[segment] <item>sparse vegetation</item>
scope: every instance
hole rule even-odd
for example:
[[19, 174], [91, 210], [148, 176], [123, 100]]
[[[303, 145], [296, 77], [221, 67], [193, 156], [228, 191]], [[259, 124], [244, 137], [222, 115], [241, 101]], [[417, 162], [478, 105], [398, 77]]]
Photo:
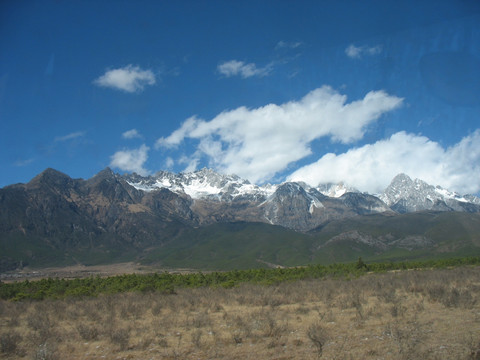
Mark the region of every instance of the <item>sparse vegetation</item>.
[[[79, 297], [98, 296], [102, 294], [113, 294], [125, 292], [138, 292], [142, 293], [159, 292], [166, 294], [174, 294], [176, 289], [181, 288], [215, 287], [230, 288], [246, 283], [265, 285], [270, 285], [286, 281], [313, 279], [318, 279], [328, 277], [356, 277], [373, 272], [382, 272], [396, 270], [435, 268], [445, 268], [455, 266], [480, 264], [480, 257], [464, 257], [466, 258], [440, 259], [415, 262], [411, 261], [407, 262], [372, 263], [367, 265], [361, 258], [355, 263], [332, 264], [327, 266], [319, 265], [312, 265], [301, 267], [266, 269], [236, 270], [225, 272], [196, 273], [184, 274], [158, 273], [146, 275], [133, 274], [109, 277], [105, 278], [97, 277], [69, 280], [48, 278], [37, 281], [28, 281], [8, 283], [0, 283], [0, 299], [27, 300], [40, 300], [48, 298], [59, 299], [73, 297]], [[444, 294], [433, 294], [432, 297], [441, 297], [450, 302], [460, 301], [460, 294], [449, 292], [449, 301]], [[135, 304], [125, 305], [121, 313], [135, 312]], [[275, 301], [275, 294], [264, 299], [266, 303], [272, 305]], [[430, 287], [429, 291], [433, 293], [437, 291], [448, 291], [442, 288], [438, 289]], [[126, 310], [125, 306], [131, 308]]]
[[0, 350], [2, 354], [11, 355], [15, 354], [17, 352], [18, 346], [22, 339], [22, 338], [19, 334], [15, 332], [10, 332], [12, 333], [2, 333], [0, 336]]
[[[379, 359], [475, 359], [479, 352], [480, 332], [480, 266], [464, 266], [448, 269], [370, 272], [376, 265], [368, 264], [363, 276], [346, 273], [339, 277], [329, 276], [292, 281], [268, 281], [269, 285], [263, 285], [272, 274], [258, 279], [257, 283], [236, 281], [233, 287], [223, 288], [224, 274], [191, 274], [182, 281], [220, 277], [217, 286], [176, 286], [174, 292], [154, 291], [140, 291], [100, 293], [95, 297], [64, 297], [57, 299], [47, 298], [41, 301], [26, 299], [20, 301], [0, 300], [0, 338], [2, 358], [39, 359], [81, 358], [226, 359]], [[243, 278], [247, 274], [233, 271], [229, 276]]]
[[328, 339], [328, 335], [327, 331], [324, 326], [323, 326], [319, 323], [315, 323], [311, 325], [310, 325], [307, 331], [307, 335], [314, 345], [317, 351], [318, 356], [321, 357], [323, 353], [323, 348], [325, 344]]

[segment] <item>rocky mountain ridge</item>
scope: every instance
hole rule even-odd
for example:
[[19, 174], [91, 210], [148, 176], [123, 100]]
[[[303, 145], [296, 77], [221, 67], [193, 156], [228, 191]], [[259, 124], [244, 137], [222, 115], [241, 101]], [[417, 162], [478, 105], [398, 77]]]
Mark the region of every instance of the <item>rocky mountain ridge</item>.
[[472, 195], [461, 195], [438, 186], [431, 185], [419, 179], [412, 180], [407, 174], [399, 174], [394, 178], [390, 184], [379, 197], [383, 201], [393, 210], [400, 213], [405, 213], [428, 210], [445, 211], [456, 211], [479, 212], [478, 205], [480, 205], [480, 199]]
[[[462, 196], [437, 186], [432, 186], [419, 179], [413, 180], [405, 174], [397, 175], [383, 193], [376, 196], [361, 192], [344, 184], [322, 184], [316, 187], [312, 187], [302, 182], [287, 182], [280, 184], [255, 185], [235, 175], [223, 175], [207, 168], [189, 173], [174, 173], [162, 171], [150, 176], [141, 176], [135, 173], [120, 175], [107, 168], [87, 180], [75, 179], [53, 169], [47, 169], [26, 184], [19, 184], [8, 186], [0, 190], [5, 193], [22, 190], [26, 194], [35, 194], [34, 198], [40, 198], [39, 189], [49, 202], [55, 197], [60, 197], [73, 207], [90, 210], [92, 216], [105, 222], [104, 217], [115, 216], [122, 217], [122, 212], [131, 213], [144, 213], [165, 216], [189, 225], [198, 226], [218, 222], [247, 221], [262, 222], [285, 227], [298, 231], [308, 231], [329, 221], [359, 215], [378, 213], [407, 213], [426, 210], [447, 211], [480, 212], [480, 199], [472, 195]], [[30, 210], [33, 204], [27, 204]]]
[[[0, 268], [11, 268], [19, 265], [19, 260], [42, 263], [42, 259], [86, 259], [100, 264], [105, 259], [131, 258], [132, 254], [143, 254], [151, 249], [168, 248], [183, 235], [190, 237], [194, 229], [220, 224], [253, 223], [276, 226], [306, 234], [320, 232], [330, 224], [375, 215], [396, 217], [399, 213], [426, 210], [449, 212], [479, 213], [480, 205], [476, 197], [460, 196], [402, 175], [395, 178], [383, 194], [378, 196], [358, 192], [343, 184], [312, 187], [304, 183], [296, 182], [258, 186], [233, 175], [221, 175], [207, 168], [193, 173], [176, 174], [164, 172], [145, 177], [134, 174], [119, 175], [107, 168], [87, 180], [71, 178], [67, 175], [52, 169], [47, 169], [27, 183], [11, 185], [0, 189], [0, 255]], [[330, 236], [342, 235], [337, 239], [356, 241], [359, 236], [369, 240], [365, 232], [345, 232], [339, 227]], [[391, 241], [387, 231], [382, 241]], [[406, 235], [398, 235], [395, 239], [403, 239]]]
[[[475, 212], [479, 210], [475, 207], [480, 204], [480, 198], [473, 195], [460, 195], [438, 186], [433, 186], [419, 179], [412, 180], [407, 174], [398, 174], [381, 194], [373, 195], [362, 193], [356, 189], [344, 183], [332, 184], [334, 183], [322, 184], [314, 187], [302, 182], [294, 182], [278, 184], [255, 185], [235, 175], [221, 175], [210, 169], [205, 168], [196, 172], [175, 174], [170, 172], [162, 171], [152, 176], [143, 177], [136, 174], [123, 174], [124, 179], [131, 185], [137, 189], [148, 192], [162, 188], [166, 188], [175, 193], [188, 195], [193, 199], [205, 199], [223, 201], [232, 201], [236, 199], [240, 199], [257, 201], [261, 200], [266, 201], [275, 194], [277, 190], [286, 184], [297, 184], [289, 188], [295, 193], [295, 186], [303, 188], [308, 197], [312, 199], [311, 206], [320, 207], [322, 197], [340, 198], [347, 193], [375, 196], [392, 210], [401, 213], [429, 210], [448, 211], [462, 211]], [[387, 211], [382, 207], [378, 207], [377, 212]]]

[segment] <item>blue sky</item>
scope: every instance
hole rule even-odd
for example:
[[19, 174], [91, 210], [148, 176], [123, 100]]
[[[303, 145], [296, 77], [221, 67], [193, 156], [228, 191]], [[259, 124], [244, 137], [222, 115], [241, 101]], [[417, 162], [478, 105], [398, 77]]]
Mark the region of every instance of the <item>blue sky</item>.
[[120, 173], [133, 171], [145, 175], [161, 170], [178, 172], [210, 167], [222, 173], [234, 173], [255, 183], [301, 180], [312, 184], [343, 181], [363, 191], [380, 192], [398, 172], [463, 193], [480, 192], [480, 2], [472, 0], [402, 1], [2, 1], [0, 7], [0, 186], [27, 181], [49, 166], [76, 178], [88, 178], [108, 166]]

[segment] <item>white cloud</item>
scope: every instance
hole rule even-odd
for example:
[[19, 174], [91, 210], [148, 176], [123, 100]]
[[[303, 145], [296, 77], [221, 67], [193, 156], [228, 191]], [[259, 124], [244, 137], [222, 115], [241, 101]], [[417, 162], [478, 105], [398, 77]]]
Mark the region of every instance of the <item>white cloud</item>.
[[376, 120], [384, 113], [392, 110], [401, 105], [402, 99], [380, 91], [369, 92], [363, 99], [347, 103], [347, 97], [340, 94], [327, 85], [310, 92], [300, 100], [279, 105], [271, 104], [254, 109], [243, 107], [221, 113], [209, 121], [193, 117], [185, 121], [182, 126], [167, 137], [158, 139], [155, 147], [176, 148], [185, 138], [198, 139], [198, 145], [193, 158], [197, 163], [200, 156], [207, 156], [210, 166], [227, 173], [233, 173], [255, 182], [268, 180], [278, 172], [283, 170], [291, 163], [311, 154], [310, 143], [316, 139], [327, 136], [336, 142], [351, 143], [362, 138], [367, 126]]
[[279, 41], [275, 47], [276, 50], [287, 48], [288, 49], [294, 49], [300, 47], [302, 44], [302, 42], [293, 42]]
[[378, 45], [377, 46], [368, 48], [365, 49], [365, 53], [369, 55], [376, 55], [381, 53], [382, 51], [382, 47]]
[[352, 44], [345, 49], [345, 51], [346, 55], [351, 58], [354, 58], [359, 59], [364, 55], [371, 55], [369, 56], [380, 54], [383, 48], [379, 45], [372, 47], [368, 47], [364, 46], [362, 47], [358, 47]]
[[361, 57], [361, 48], [359, 47], [357, 47], [352, 44], [348, 46], [345, 51], [347, 55], [348, 56], [352, 58], [357, 58]]
[[26, 159], [18, 160], [13, 164], [17, 167], [23, 167], [28, 165], [32, 163], [35, 159], [33, 158], [28, 158], [30, 159]]
[[84, 131], [76, 131], [78, 132], [73, 132], [69, 134], [62, 136], [55, 137], [54, 141], [57, 142], [61, 142], [70, 140], [75, 139], [81, 137], [82, 137], [87, 133]]
[[298, 170], [287, 178], [291, 181], [304, 181], [314, 186], [323, 183], [331, 182], [336, 183], [342, 181], [363, 191], [377, 194], [387, 187], [393, 177], [400, 173], [405, 173], [411, 177], [421, 179], [429, 183], [462, 193], [477, 193], [480, 189], [480, 129], [462, 139], [458, 144], [445, 149], [439, 144], [423, 136], [399, 132], [384, 140], [358, 148], [352, 149], [340, 155], [326, 154], [317, 161]]
[[217, 69], [223, 76], [230, 77], [239, 75], [243, 78], [247, 78], [255, 76], [263, 77], [268, 75], [272, 69], [272, 65], [270, 64], [262, 68], [258, 68], [254, 63], [249, 63], [247, 64], [242, 61], [235, 60], [231, 60], [218, 65]]
[[137, 66], [129, 65], [123, 68], [108, 70], [105, 74], [94, 80], [93, 84], [103, 87], [107, 87], [132, 93], [142, 91], [146, 85], [154, 85], [156, 81], [154, 73], [150, 70], [143, 70]]
[[187, 173], [189, 172], [192, 172], [196, 170], [198, 166], [199, 160], [198, 158], [193, 158], [192, 160], [188, 162], [187, 167], [182, 171]]
[[148, 154], [149, 148], [144, 143], [138, 149], [117, 151], [111, 158], [110, 166], [112, 167], [122, 169], [120, 170], [135, 172], [140, 175], [148, 175], [149, 171], [144, 168], [144, 165], [148, 158]]
[[131, 129], [123, 133], [122, 136], [123, 138], [128, 139], [140, 138], [142, 137], [140, 133], [135, 129]]
[[165, 161], [165, 165], [167, 169], [171, 169], [174, 165], [175, 164], [174, 160], [170, 157], [167, 157]]
[[180, 128], [174, 131], [171, 135], [166, 138], [161, 138], [156, 141], [155, 148], [157, 149], [161, 147], [171, 148], [177, 146], [190, 132], [194, 130], [196, 126], [198, 121], [195, 117], [191, 117], [184, 122]]

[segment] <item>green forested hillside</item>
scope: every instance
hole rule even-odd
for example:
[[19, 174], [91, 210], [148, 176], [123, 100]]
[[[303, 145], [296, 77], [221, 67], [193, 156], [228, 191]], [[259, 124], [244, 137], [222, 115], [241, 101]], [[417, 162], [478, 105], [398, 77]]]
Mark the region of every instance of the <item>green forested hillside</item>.
[[149, 241], [147, 246], [137, 246], [133, 243], [120, 242], [106, 232], [104, 241], [90, 242], [84, 239], [80, 241], [50, 243], [38, 238], [28, 238], [18, 233], [16, 238], [10, 237], [0, 239], [0, 250], [2, 260], [35, 267], [56, 266], [77, 263], [89, 265], [131, 261], [171, 268], [184, 268], [204, 270], [222, 270], [296, 266], [316, 263], [327, 264], [354, 261], [360, 257], [368, 261], [400, 261], [412, 259], [426, 259], [459, 256], [480, 256], [480, 214], [453, 212], [423, 212], [398, 215], [366, 215], [331, 222], [322, 227], [308, 233], [302, 233], [263, 223], [220, 223], [196, 228], [173, 222], [167, 223], [163, 228], [158, 241]]
[[306, 234], [300, 233], [277, 226], [260, 223], [221, 223], [199, 228], [191, 229], [185, 232], [167, 245], [149, 252], [143, 260], [145, 262], [158, 262], [167, 267], [184, 267], [202, 269], [219, 269], [226, 270], [235, 269], [262, 268], [279, 265], [284, 266], [291, 266], [302, 265], [310, 263], [313, 243], [316, 238]]
[[480, 255], [480, 215], [454, 212], [447, 213], [426, 212], [398, 215], [376, 215], [360, 216], [330, 223], [323, 227], [307, 234], [296, 232], [279, 227], [258, 223], [217, 224], [187, 231], [164, 247], [156, 249], [146, 255], [143, 262], [157, 262], [168, 267], [185, 267], [203, 269], [240, 269], [273, 266], [292, 266], [319, 263], [326, 264], [353, 261], [361, 257], [367, 260], [393, 260], [426, 259], [456, 256]]

